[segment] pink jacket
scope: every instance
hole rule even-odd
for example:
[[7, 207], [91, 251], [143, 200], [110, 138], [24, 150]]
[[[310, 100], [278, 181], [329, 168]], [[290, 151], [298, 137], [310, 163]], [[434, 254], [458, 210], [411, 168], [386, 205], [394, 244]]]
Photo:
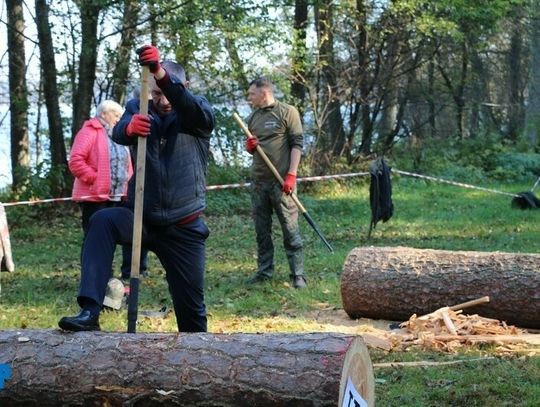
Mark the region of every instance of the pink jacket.
[[[76, 135], [70, 154], [69, 164], [69, 168], [75, 179], [71, 198], [75, 201], [86, 201], [97, 202], [109, 200], [110, 184], [111, 179], [108, 141], [108, 137], [103, 126], [97, 118], [93, 118], [84, 122], [83, 126]], [[130, 160], [128, 160], [128, 175], [130, 178], [133, 173], [133, 168]], [[127, 182], [123, 191], [124, 197], [127, 193]]]

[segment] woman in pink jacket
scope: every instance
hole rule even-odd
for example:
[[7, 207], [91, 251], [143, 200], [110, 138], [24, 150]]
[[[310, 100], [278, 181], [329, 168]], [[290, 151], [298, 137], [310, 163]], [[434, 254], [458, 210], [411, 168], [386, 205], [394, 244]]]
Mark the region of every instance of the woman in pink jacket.
[[90, 217], [99, 210], [107, 207], [118, 206], [126, 195], [128, 182], [133, 173], [133, 168], [128, 147], [117, 144], [112, 141], [111, 137], [114, 126], [119, 120], [123, 112], [122, 106], [111, 100], [105, 100], [98, 105], [95, 117], [86, 121], [76, 135], [70, 154], [69, 168], [75, 179], [71, 198], [80, 205], [82, 213], [82, 226], [85, 237], [87, 232]]

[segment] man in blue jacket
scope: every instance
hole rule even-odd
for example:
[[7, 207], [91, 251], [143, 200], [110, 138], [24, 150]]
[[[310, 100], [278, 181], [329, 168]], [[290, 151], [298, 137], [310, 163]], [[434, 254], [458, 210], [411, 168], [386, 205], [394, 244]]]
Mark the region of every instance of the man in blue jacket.
[[[212, 106], [203, 98], [192, 94], [188, 89], [189, 84], [183, 66], [171, 61], [160, 62], [159, 50], [155, 46], [147, 45], [138, 50], [140, 64], [148, 66], [153, 76], [150, 80], [151, 98], [148, 115], [139, 115], [139, 99], [129, 100], [124, 114], [114, 129], [113, 138], [117, 143], [127, 145], [136, 144], [139, 137], [147, 137], [145, 186], [144, 191], [142, 246], [155, 252], [166, 272], [166, 277], [173, 302], [179, 331], [188, 332], [203, 332], [207, 330], [207, 322], [203, 288], [205, 261], [205, 241], [210, 233], [201, 215], [205, 207], [206, 175], [210, 138], [215, 122]], [[60, 328], [72, 331], [100, 330], [99, 316], [111, 272], [114, 250], [117, 244], [131, 244], [133, 229], [133, 212], [130, 208], [118, 207], [99, 211], [91, 218], [87, 237], [83, 246], [80, 288], [77, 299], [82, 311], [74, 317], [63, 317], [59, 322]], [[129, 199], [134, 202], [135, 181], [134, 177], [130, 180]]]

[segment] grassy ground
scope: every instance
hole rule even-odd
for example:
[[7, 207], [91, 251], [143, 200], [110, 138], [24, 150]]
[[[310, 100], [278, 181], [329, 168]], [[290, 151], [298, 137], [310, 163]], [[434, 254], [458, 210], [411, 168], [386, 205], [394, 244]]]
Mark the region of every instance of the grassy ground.
[[[275, 224], [276, 274], [274, 280], [255, 287], [247, 287], [243, 281], [255, 271], [256, 264], [253, 226], [249, 214], [249, 196], [246, 190], [209, 191], [206, 218], [211, 231], [207, 254], [206, 299], [209, 315], [209, 329], [213, 332], [299, 332], [343, 330], [346, 325], [317, 317], [338, 314], [341, 309], [340, 276], [345, 258], [351, 249], [362, 245], [389, 246], [403, 245], [420, 248], [540, 253], [540, 211], [511, 209], [511, 197], [413, 179], [393, 177], [395, 214], [389, 222], [377, 226], [370, 241], [366, 240], [370, 216], [367, 178], [343, 182], [327, 182], [300, 185], [299, 197], [335, 249], [333, 256], [305, 222], [301, 219], [309, 288], [301, 292], [289, 286], [287, 265], [280, 241], [282, 233]], [[75, 300], [79, 278], [79, 253], [81, 236], [78, 209], [69, 202], [52, 205], [6, 207], [17, 272], [1, 274], [0, 329], [56, 328], [59, 317], [79, 312]], [[540, 358], [522, 355], [456, 365], [421, 368], [379, 368], [375, 370], [377, 404], [384, 406], [480, 406], [503, 405], [534, 406], [540, 398]], [[139, 310], [155, 310], [171, 305], [163, 271], [152, 253], [149, 259], [150, 277], [142, 281]], [[417, 350], [387, 353], [369, 349], [373, 362], [418, 360], [442, 361], [493, 355], [494, 348], [483, 346], [451, 355]], [[166, 319], [141, 318], [137, 332], [176, 332], [176, 323], [171, 313]], [[102, 313], [101, 323], [104, 330], [126, 331], [126, 311]], [[529, 189], [530, 185], [494, 185], [483, 186], [514, 193]], [[114, 273], [119, 275], [120, 253], [118, 249]]]

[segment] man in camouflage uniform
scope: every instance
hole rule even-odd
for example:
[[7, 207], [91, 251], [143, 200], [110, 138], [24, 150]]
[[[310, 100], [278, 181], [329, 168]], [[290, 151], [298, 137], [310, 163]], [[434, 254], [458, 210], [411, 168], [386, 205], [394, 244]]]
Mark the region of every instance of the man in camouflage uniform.
[[[258, 272], [247, 282], [256, 283], [270, 279], [274, 271], [274, 248], [271, 235], [272, 213], [275, 212], [282, 228], [284, 245], [289, 265], [291, 282], [295, 288], [306, 288], [303, 263], [303, 249], [298, 222], [298, 209], [289, 195], [296, 190], [296, 175], [301, 156], [303, 144], [303, 131], [299, 113], [296, 108], [276, 100], [273, 94], [272, 84], [266, 77], [261, 77], [251, 82], [248, 92], [248, 101], [254, 110], [247, 120], [248, 128], [255, 137], [246, 139], [246, 150], [253, 155], [252, 173], [252, 209], [256, 233], [258, 261]], [[254, 154], [259, 144], [284, 180], [283, 187], [279, 182], [263, 160], [258, 154]]]

